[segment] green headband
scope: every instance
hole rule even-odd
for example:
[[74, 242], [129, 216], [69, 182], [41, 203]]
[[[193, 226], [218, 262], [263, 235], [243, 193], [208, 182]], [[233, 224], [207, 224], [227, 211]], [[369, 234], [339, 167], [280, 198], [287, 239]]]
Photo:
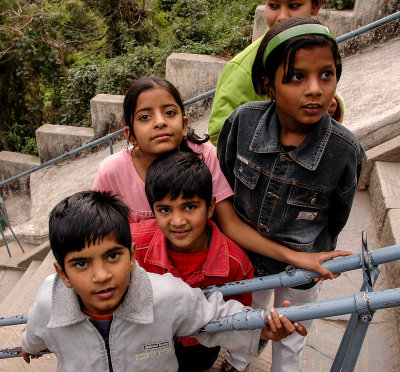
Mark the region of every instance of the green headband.
[[277, 47], [284, 42], [288, 40], [297, 36], [309, 34], [319, 34], [327, 36], [334, 40], [337, 43], [335, 36], [327, 27], [320, 24], [303, 24], [285, 30], [280, 33], [271, 39], [267, 45], [264, 52], [263, 57], [263, 66], [265, 66], [266, 61], [270, 53]]

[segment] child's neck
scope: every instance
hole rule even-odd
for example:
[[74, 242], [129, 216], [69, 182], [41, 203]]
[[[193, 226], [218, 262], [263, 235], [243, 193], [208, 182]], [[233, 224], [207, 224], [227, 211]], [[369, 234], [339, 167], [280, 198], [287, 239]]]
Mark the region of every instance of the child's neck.
[[307, 137], [313, 128], [313, 125], [307, 126], [304, 131], [304, 129], [303, 128], [295, 129], [285, 127], [281, 125], [280, 128], [280, 143], [285, 146], [293, 146], [298, 147]]
[[148, 168], [156, 158], [157, 156], [152, 157], [144, 156], [139, 147], [134, 147], [132, 150], [131, 156], [133, 164], [140, 178], [145, 182]]

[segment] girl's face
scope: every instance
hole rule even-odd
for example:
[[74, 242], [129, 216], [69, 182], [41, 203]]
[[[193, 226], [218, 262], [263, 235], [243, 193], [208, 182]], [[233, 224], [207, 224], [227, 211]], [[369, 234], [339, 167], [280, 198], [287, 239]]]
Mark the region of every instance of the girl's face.
[[153, 160], [157, 157], [162, 154], [178, 148], [183, 138], [187, 134], [188, 118], [183, 116], [180, 108], [172, 95], [164, 87], [157, 87], [144, 91], [138, 96], [133, 118], [134, 140], [139, 147], [142, 155], [148, 159]]
[[270, 28], [280, 21], [296, 17], [309, 17], [317, 15], [322, 4], [321, 1], [307, 0], [266, 0], [265, 7], [265, 17], [267, 22], [268, 28]]
[[269, 85], [266, 78], [265, 85], [266, 91], [270, 88], [270, 98], [275, 99], [276, 103], [277, 111], [281, 126], [289, 130], [297, 132], [308, 132], [311, 124], [317, 123], [328, 109], [332, 101], [336, 88], [337, 83], [336, 76], [336, 69], [331, 48], [329, 47], [317, 47], [310, 49], [299, 49], [296, 53], [294, 60], [293, 73], [288, 83], [283, 83], [284, 70], [283, 63], [278, 67], [273, 84]]

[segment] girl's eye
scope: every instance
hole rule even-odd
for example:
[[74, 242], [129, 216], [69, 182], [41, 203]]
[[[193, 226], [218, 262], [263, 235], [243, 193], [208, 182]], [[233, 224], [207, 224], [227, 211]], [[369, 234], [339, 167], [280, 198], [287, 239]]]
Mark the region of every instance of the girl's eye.
[[167, 110], [165, 114], [167, 116], [172, 116], [176, 115], [176, 112], [173, 110]]
[[294, 81], [299, 81], [303, 78], [303, 74], [299, 73], [296, 73], [292, 75], [291, 80]]
[[279, 7], [277, 4], [269, 3], [268, 6], [270, 8], [273, 10], [277, 10]]
[[328, 79], [332, 77], [333, 76], [333, 72], [331, 71], [324, 71], [326, 72], [322, 73], [322, 78], [324, 79]]
[[294, 3], [296, 4], [290, 4], [290, 8], [293, 9], [297, 9], [303, 4]]
[[139, 120], [148, 120], [150, 117], [151, 116], [147, 114], [143, 114], [139, 116]]

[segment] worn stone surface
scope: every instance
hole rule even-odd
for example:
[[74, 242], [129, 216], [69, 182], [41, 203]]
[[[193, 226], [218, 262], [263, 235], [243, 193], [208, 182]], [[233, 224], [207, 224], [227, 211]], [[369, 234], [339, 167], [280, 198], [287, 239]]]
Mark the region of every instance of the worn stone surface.
[[369, 183], [370, 177], [375, 161], [394, 162], [400, 162], [400, 135], [394, 138], [377, 146], [372, 148], [366, 152], [368, 158], [366, 162], [363, 167], [360, 179], [359, 185], [359, 189], [366, 189]]
[[91, 128], [60, 125], [54, 125], [46, 124], [36, 129], [36, 137], [38, 148], [39, 157], [42, 163], [48, 161], [75, 149], [93, 140], [93, 129]]
[[124, 95], [119, 95], [99, 94], [94, 97], [90, 101], [92, 124], [94, 132], [94, 138], [97, 139], [123, 128], [124, 127], [123, 114], [123, 105]]
[[[227, 60], [220, 58], [207, 55], [184, 53], [173, 53], [167, 58], [166, 65], [166, 79], [172, 83], [179, 91], [184, 101], [216, 88], [219, 77], [227, 62]], [[204, 111], [210, 110], [212, 104], [213, 98], [210, 98], [186, 107], [186, 113], [192, 120], [196, 120], [204, 115]]]
[[[0, 181], [6, 180], [21, 173], [34, 167], [40, 165], [40, 160], [38, 156], [30, 155], [7, 151], [0, 151]], [[14, 181], [7, 185], [2, 187], [0, 191], [4, 196], [11, 196], [15, 194], [21, 194], [26, 193], [29, 189], [29, 176], [26, 176]]]
[[376, 227], [379, 238], [383, 228], [384, 222], [388, 211], [392, 209], [400, 209], [400, 163], [375, 162], [374, 167], [371, 174], [369, 188], [369, 193], [371, 198], [371, 202], [374, 212]]

